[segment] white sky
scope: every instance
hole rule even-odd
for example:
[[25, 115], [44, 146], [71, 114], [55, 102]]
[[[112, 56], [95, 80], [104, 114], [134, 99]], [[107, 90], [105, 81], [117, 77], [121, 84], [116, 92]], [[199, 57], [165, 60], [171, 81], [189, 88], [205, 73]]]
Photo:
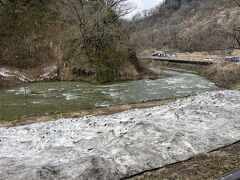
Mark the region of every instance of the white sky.
[[152, 8], [159, 4], [159, 3], [163, 1], [164, 0], [129, 0], [129, 2], [137, 6], [138, 10], [141, 10], [139, 11]]
[[130, 4], [132, 4], [135, 8], [136, 6], [136, 10], [132, 13], [127, 16], [127, 18], [130, 18], [135, 14], [144, 10], [150, 9], [156, 6], [165, 0], [128, 0]]

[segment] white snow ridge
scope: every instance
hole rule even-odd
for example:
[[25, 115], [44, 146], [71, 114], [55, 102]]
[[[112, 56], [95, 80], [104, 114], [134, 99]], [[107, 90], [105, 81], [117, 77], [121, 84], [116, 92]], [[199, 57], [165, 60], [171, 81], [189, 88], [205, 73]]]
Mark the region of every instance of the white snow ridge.
[[180, 161], [185, 160], [197, 154], [210, 151], [230, 144], [240, 140], [240, 92], [236, 91], [220, 91], [216, 92], [209, 92], [162, 106], [152, 108], [144, 109], [131, 110], [111, 115], [99, 116], [88, 116], [80, 118], [70, 119], [60, 119], [56, 121], [11, 128], [0, 128], [0, 179], [8, 180], [17, 179], [108, 179], [112, 180], [127, 177], [146, 170], [149, 170]]

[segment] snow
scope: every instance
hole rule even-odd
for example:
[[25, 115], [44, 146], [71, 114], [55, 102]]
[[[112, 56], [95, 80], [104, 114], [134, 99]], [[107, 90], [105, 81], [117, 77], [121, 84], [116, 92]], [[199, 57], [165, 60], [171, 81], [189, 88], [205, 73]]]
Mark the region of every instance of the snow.
[[57, 69], [57, 66], [51, 66], [47, 68], [44, 68], [44, 72], [41, 76], [40, 74], [40, 79], [38, 80], [44, 80], [54, 78], [58, 76], [56, 75], [58, 74], [54, 73]]
[[28, 77], [19, 71], [18, 70], [14, 70], [3, 67], [0, 67], [0, 76], [4, 77], [5, 78], [11, 78], [13, 77], [17, 79], [22, 82], [31, 82], [47, 80], [52, 79], [57, 77], [57, 75], [58, 74], [54, 73], [57, 69], [57, 66], [50, 66], [47, 68], [43, 69], [43, 74], [40, 75], [39, 78], [33, 79], [35, 78]]
[[7, 77], [11, 77], [12, 75], [11, 76], [11, 71], [5, 68], [0, 68], [0, 76]]
[[23, 82], [32, 82], [33, 80], [27, 77], [22, 73], [17, 70], [12, 70], [5, 68], [0, 68], [0, 76], [2, 76], [6, 78], [13, 77], [17, 78], [18, 79]]
[[131, 110], [116, 114], [100, 116], [87, 116], [79, 118], [65, 119], [60, 119], [56, 121], [35, 124], [24, 126], [0, 129], [0, 179], [101, 179], [118, 179], [130, 176], [140, 172], [157, 168], [169, 164], [185, 160], [199, 153], [208, 152], [233, 143], [240, 140], [240, 91], [217, 91], [215, 92], [209, 92], [177, 101], [166, 105], [152, 108]]

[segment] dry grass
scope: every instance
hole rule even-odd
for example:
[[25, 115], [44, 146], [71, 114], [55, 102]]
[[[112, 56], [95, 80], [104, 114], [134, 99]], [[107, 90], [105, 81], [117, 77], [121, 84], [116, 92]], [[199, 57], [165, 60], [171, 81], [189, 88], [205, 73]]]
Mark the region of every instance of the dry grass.
[[15, 86], [19, 84], [20, 82], [17, 78], [13, 77], [9, 77], [7, 78], [0, 76], [0, 89], [2, 87], [6, 87]]
[[233, 89], [238, 89], [240, 85], [240, 64], [238, 63], [234, 63], [225, 62], [221, 63], [218, 63], [211, 66], [202, 72], [201, 73], [202, 75], [206, 77], [210, 80], [214, 82], [221, 87]]
[[162, 179], [175, 180], [184, 180], [182, 179], [190, 180], [192, 179], [197, 180], [201, 180], [205, 179], [212, 180], [225, 175], [230, 172], [239, 169], [240, 165], [240, 150], [239, 152], [240, 145], [240, 141], [230, 146], [208, 153], [198, 155], [194, 157], [187, 161], [169, 165], [163, 167], [159, 169], [143, 173], [130, 179], [133, 180], [158, 180]]

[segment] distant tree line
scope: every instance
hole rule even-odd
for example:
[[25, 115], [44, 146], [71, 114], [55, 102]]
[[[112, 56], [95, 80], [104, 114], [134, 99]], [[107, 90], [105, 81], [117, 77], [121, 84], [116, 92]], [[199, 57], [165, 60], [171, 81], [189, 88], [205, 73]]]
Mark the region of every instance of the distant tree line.
[[131, 40], [138, 48], [147, 48], [151, 47], [153, 48], [172, 49], [182, 51], [204, 51], [229, 48], [239, 48], [239, 23], [240, 9], [235, 5], [239, 5], [239, 0], [229, 2], [228, 0], [167, 0], [155, 8], [154, 8], [139, 15], [136, 21], [135, 29], [132, 33]]

